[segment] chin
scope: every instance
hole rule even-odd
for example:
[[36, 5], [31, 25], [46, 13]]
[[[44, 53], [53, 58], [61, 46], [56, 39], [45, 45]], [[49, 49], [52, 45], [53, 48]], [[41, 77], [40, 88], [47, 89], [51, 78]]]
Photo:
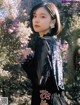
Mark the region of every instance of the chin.
[[33, 30], [38, 33], [41, 31], [37, 30]]

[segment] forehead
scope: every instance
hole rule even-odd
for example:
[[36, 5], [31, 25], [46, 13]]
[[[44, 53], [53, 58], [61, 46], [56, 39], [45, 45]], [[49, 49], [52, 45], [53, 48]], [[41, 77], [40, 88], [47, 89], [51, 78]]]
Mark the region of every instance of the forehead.
[[34, 14], [46, 14], [50, 15], [46, 9], [45, 7], [40, 7], [36, 9], [33, 13]]

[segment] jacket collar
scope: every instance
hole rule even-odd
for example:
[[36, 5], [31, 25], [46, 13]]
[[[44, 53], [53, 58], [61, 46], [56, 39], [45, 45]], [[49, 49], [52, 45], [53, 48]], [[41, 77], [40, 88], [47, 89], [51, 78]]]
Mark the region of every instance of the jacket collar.
[[[56, 39], [57, 39], [57, 35], [52, 35], [52, 34], [48, 32], [49, 33], [42, 35], [44, 36], [40, 38], [45, 38], [47, 37], [50, 38], [48, 37], [52, 37]], [[40, 37], [40, 35], [38, 36]]]

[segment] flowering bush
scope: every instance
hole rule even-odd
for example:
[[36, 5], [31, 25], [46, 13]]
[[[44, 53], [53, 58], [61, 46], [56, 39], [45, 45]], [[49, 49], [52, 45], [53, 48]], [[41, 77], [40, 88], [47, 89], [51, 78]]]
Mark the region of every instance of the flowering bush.
[[[30, 100], [31, 96], [27, 94], [29, 93], [31, 94], [30, 92], [32, 91], [30, 87], [32, 87], [29, 85], [31, 85], [30, 81], [27, 79], [27, 75], [25, 73], [21, 68], [17, 60], [17, 57], [19, 53], [23, 47], [24, 46], [25, 46], [24, 49], [27, 47], [28, 40], [28, 36], [29, 36], [31, 32], [30, 28], [27, 27], [27, 23], [25, 20], [23, 23], [21, 19], [21, 22], [19, 18], [12, 17], [15, 16], [10, 14], [9, 17], [7, 14], [7, 17], [0, 17], [0, 96], [6, 97], [4, 96], [8, 97], [9, 101], [9, 104], [22, 105], [22, 104], [26, 105], [24, 104], [30, 105]], [[10, 13], [12, 13], [11, 11]]]
[[63, 63], [67, 63], [68, 61], [68, 56], [69, 50], [68, 52], [69, 46], [69, 45], [67, 41], [65, 40], [62, 41], [62, 43], [60, 39], [57, 43], [60, 48], [62, 55], [62, 57]]

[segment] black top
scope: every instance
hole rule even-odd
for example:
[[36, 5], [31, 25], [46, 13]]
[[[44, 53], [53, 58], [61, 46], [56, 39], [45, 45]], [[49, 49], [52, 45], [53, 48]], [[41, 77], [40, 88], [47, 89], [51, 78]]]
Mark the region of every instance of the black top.
[[[46, 42], [46, 38], [48, 38], [49, 36], [49, 35], [50, 34], [44, 35], [43, 39], [42, 37], [37, 37], [37, 39], [35, 41], [33, 49], [34, 51], [34, 56], [32, 59], [31, 54], [28, 58], [22, 65], [22, 67], [26, 72], [28, 75], [29, 79], [31, 79], [32, 83], [33, 92], [32, 93], [32, 104], [30, 105], [40, 105], [40, 102], [46, 100], [49, 104], [50, 105], [51, 105], [51, 94], [58, 92], [56, 83], [55, 79], [53, 75], [51, 64], [49, 56], [51, 56], [51, 53], [49, 47]], [[53, 40], [53, 46], [56, 41], [56, 39]], [[55, 66], [56, 70], [58, 69], [56, 65]], [[51, 38], [52, 40], [52, 37], [50, 37]], [[58, 83], [58, 80], [57, 81]]]
[[53, 85], [53, 79], [51, 75], [50, 76], [47, 81], [45, 85], [43, 86], [37, 85], [36, 87], [36, 84], [33, 88], [32, 99], [32, 104], [30, 105], [40, 105], [41, 100], [44, 101], [42, 100], [46, 100], [46, 102], [50, 105], [51, 105], [51, 96], [52, 94], [57, 92], [57, 87], [56, 89], [55, 80]]
[[73, 58], [74, 64], [74, 69], [76, 70], [80, 70], [80, 47], [77, 47], [74, 52]]

